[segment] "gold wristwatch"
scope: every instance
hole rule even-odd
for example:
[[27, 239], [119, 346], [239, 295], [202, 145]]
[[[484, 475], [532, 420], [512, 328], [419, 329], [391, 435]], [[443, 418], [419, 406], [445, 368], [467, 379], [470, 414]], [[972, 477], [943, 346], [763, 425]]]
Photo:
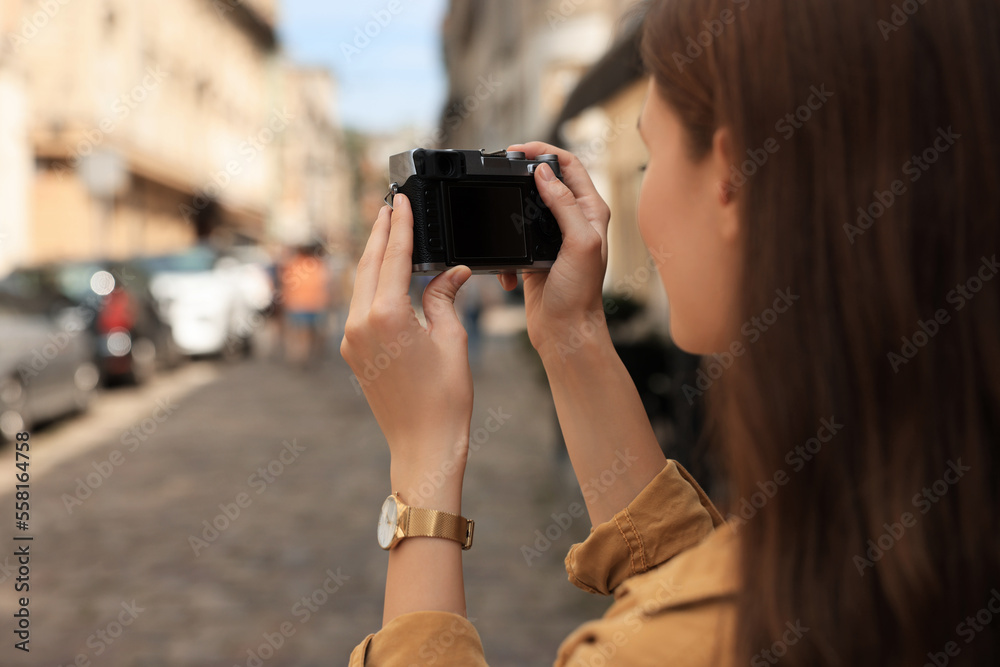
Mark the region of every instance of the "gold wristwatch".
[[461, 544], [464, 551], [471, 547], [473, 540], [474, 521], [457, 515], [441, 511], [407, 506], [401, 501], [398, 492], [387, 497], [382, 507], [377, 529], [378, 543], [385, 550], [391, 549], [403, 539], [409, 537], [433, 537], [451, 539]]

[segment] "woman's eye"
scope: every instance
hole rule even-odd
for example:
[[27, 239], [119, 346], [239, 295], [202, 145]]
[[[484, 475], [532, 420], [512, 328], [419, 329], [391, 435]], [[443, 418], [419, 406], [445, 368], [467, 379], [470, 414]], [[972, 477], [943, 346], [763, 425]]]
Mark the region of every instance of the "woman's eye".
[[638, 169], [638, 170], [640, 173], [645, 172], [648, 166], [648, 164], [642, 164]]

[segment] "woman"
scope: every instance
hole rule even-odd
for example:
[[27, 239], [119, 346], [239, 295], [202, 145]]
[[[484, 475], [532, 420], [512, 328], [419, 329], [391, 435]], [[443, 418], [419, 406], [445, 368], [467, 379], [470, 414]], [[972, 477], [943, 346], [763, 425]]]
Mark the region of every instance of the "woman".
[[[996, 280], [1000, 222], [1000, 4], [981, 0], [842, 0], [666, 0], [650, 3], [642, 46], [651, 81], [639, 125], [650, 156], [640, 197], [639, 226], [647, 245], [671, 254], [658, 268], [671, 305], [671, 334], [689, 352], [730, 354], [734, 361], [706, 392], [714, 439], [727, 465], [730, 519], [725, 523], [691, 479], [672, 462], [664, 462], [630, 382], [602, 328], [569, 356], [555, 352], [581, 324], [600, 316], [609, 212], [577, 159], [538, 143], [510, 147], [529, 155], [558, 152], [565, 183], [540, 168], [535, 181], [564, 233], [563, 247], [550, 273], [524, 276], [529, 334], [545, 365], [575, 472], [582, 481], [607, 468], [621, 442], [640, 457], [618, 484], [586, 502], [595, 531], [567, 556], [567, 570], [578, 585], [617, 597], [604, 618], [584, 626], [564, 642], [557, 665], [972, 665], [999, 664], [1000, 592], [997, 441], [1000, 434], [1000, 281]], [[381, 211], [361, 264], [342, 353], [356, 369], [403, 332], [413, 341], [365, 393], [390, 445], [392, 489], [406, 489], [432, 471], [455, 471], [422, 507], [459, 514], [473, 392], [453, 298], [470, 271], [458, 266], [432, 281], [423, 297], [429, 328], [422, 330], [405, 297], [410, 271], [411, 215], [402, 197], [393, 212]], [[460, 544], [445, 539], [407, 538], [390, 552], [383, 629], [355, 650], [351, 665], [485, 664], [477, 636], [465, 616]], [[414, 391], [437, 377], [435, 391]]]

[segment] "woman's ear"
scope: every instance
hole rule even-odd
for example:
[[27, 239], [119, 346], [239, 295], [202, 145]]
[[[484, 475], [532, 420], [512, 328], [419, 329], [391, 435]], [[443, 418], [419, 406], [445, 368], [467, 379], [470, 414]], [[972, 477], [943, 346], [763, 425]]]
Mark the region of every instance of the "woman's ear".
[[726, 127], [720, 127], [714, 132], [711, 153], [709, 157], [711, 178], [715, 181], [718, 195], [715, 201], [720, 225], [719, 230], [725, 240], [733, 240], [739, 235], [740, 229], [736, 201], [738, 197], [738, 187], [731, 181], [730, 174], [734, 159], [734, 153], [730, 130]]

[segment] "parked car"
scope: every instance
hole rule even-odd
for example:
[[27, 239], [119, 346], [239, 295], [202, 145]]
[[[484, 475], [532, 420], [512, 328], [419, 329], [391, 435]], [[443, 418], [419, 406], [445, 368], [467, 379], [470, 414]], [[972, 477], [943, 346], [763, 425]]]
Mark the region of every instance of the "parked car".
[[87, 325], [87, 316], [81, 308], [67, 299], [52, 302], [46, 306], [38, 302], [0, 293], [0, 386], [0, 437], [12, 440], [17, 432], [28, 429], [36, 424], [87, 408], [99, 378], [99, 372], [94, 361], [94, 338]]
[[160, 368], [174, 366], [180, 357], [168, 324], [160, 314], [159, 307], [149, 288], [149, 277], [141, 265], [126, 261], [104, 260], [46, 264], [36, 267], [17, 269], [0, 282], [0, 290], [50, 307], [60, 299], [68, 299], [82, 308], [90, 330], [94, 333], [95, 353], [102, 380], [107, 384], [118, 381], [145, 382]]
[[274, 261], [264, 249], [257, 245], [234, 246], [228, 254], [238, 262], [238, 281], [248, 306], [255, 311], [262, 312], [270, 308], [276, 295], [272, 276], [274, 272]]
[[256, 320], [254, 314], [271, 301], [268, 295], [260, 291], [270, 289], [266, 274], [260, 267], [245, 263], [203, 243], [177, 254], [145, 258], [142, 263], [152, 277], [151, 288], [171, 326], [176, 343], [183, 352], [192, 355], [220, 354], [231, 358], [248, 354]]

